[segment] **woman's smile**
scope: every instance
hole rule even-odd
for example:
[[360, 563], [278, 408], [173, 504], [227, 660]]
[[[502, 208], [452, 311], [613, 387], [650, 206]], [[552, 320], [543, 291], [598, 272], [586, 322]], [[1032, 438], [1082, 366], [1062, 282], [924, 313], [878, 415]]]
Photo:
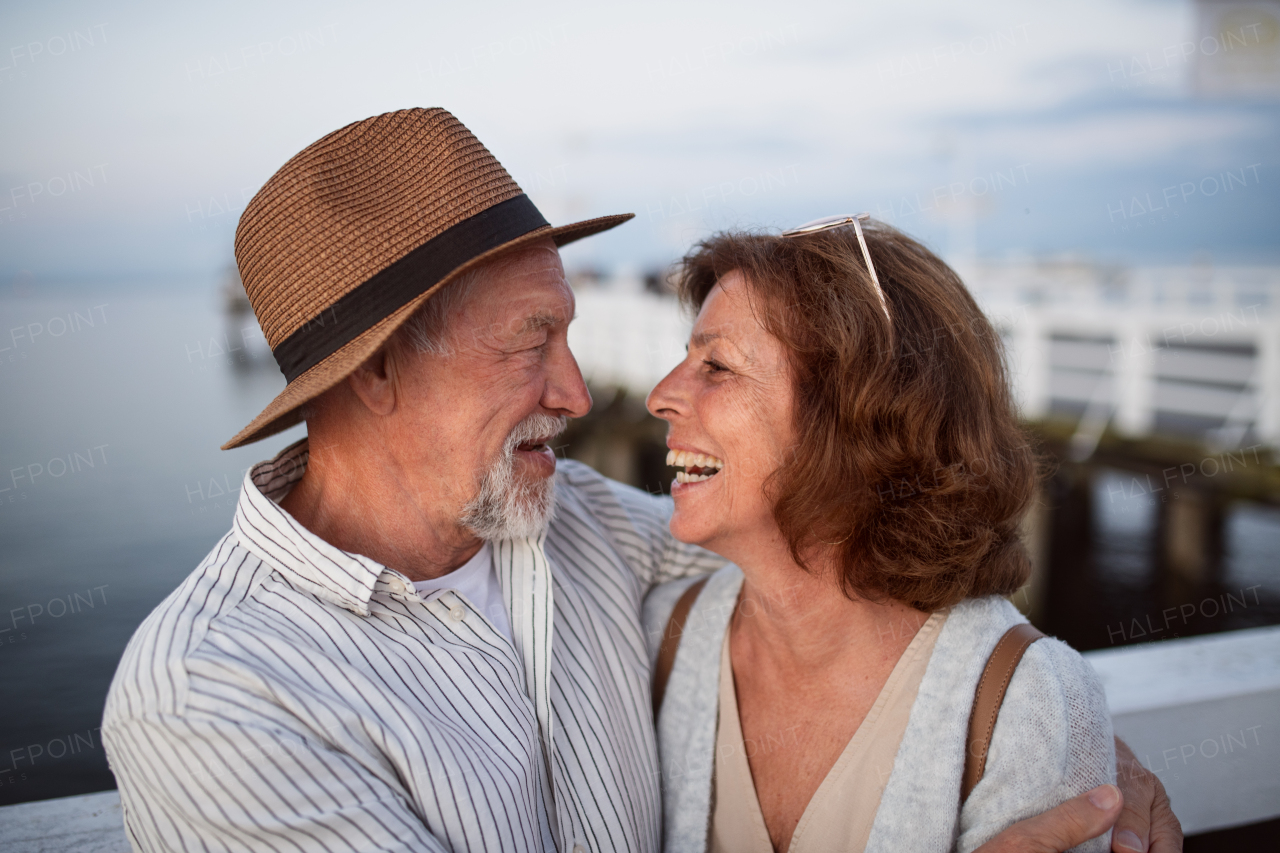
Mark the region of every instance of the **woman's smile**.
[[675, 485], [686, 485], [707, 481], [717, 475], [724, 466], [724, 461], [712, 455], [696, 452], [677, 449], [670, 449], [665, 463], [671, 467], [684, 468], [684, 471], [677, 471]]

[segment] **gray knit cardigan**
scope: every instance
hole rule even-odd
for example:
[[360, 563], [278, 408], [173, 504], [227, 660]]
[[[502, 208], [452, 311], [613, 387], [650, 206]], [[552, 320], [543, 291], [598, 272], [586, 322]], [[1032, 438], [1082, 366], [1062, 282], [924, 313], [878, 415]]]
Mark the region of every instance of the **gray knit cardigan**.
[[[999, 597], [966, 600], [952, 609], [938, 637], [877, 812], [866, 849], [877, 853], [971, 851], [1011, 824], [1044, 811], [1095, 786], [1115, 780], [1114, 742], [1105, 696], [1094, 670], [1076, 651], [1048, 637], [1031, 645], [1012, 679], [994, 731], [984, 777], [961, 809], [959, 797], [968, 719], [977, 682], [990, 652], [1007, 629], [1025, 620], [1011, 604]], [[708, 848], [718, 704], [718, 685], [721, 644], [744, 577], [736, 566], [728, 565], [711, 576], [690, 613], [671, 675], [657, 728], [662, 777], [665, 853], [693, 853]], [[648, 596], [643, 610], [652, 660], [676, 599], [693, 580], [680, 580], [657, 587]], [[1110, 849], [1109, 833], [1075, 849], [1103, 853]]]

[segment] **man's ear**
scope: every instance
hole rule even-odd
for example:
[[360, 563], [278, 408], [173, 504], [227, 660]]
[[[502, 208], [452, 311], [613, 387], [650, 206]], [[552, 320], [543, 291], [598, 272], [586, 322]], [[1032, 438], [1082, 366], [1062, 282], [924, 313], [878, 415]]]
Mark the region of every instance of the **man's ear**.
[[396, 359], [392, 351], [392, 347], [384, 345], [347, 377], [347, 383], [365, 407], [375, 414], [385, 416], [393, 412], [396, 405]]

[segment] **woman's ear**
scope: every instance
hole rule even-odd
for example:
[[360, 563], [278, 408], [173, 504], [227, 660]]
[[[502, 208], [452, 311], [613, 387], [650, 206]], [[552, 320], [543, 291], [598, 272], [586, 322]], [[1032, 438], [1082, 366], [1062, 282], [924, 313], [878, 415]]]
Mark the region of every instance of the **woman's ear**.
[[396, 376], [396, 360], [390, 346], [383, 346], [350, 374], [346, 380], [360, 401], [374, 414], [385, 416], [391, 414], [395, 410], [397, 389]]

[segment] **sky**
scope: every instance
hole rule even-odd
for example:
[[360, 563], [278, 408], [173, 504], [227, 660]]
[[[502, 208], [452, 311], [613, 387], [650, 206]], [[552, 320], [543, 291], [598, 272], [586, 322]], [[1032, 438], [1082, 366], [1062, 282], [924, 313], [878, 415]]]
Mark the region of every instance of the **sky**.
[[[544, 3], [95, 3], [42, 0], [0, 10], [0, 290], [71, 279], [207, 281], [231, 263], [235, 223], [249, 198], [281, 164], [312, 141], [354, 120], [409, 106], [446, 106], [490, 148], [553, 223], [630, 210], [637, 220], [566, 249], [567, 266], [642, 271], [673, 262], [696, 240], [724, 227], [788, 227], [823, 215], [865, 210], [915, 234], [950, 257], [1078, 256], [1104, 263], [1280, 263], [1280, 99], [1273, 95], [1206, 94], [1192, 85], [1203, 64], [1263, 55], [1279, 80], [1280, 2], [1261, 3], [1205, 30], [1196, 4], [1169, 0], [1082, 0], [1069, 4], [904, 2]], [[1245, 40], [1227, 41], [1222, 28], [1238, 24]]]

